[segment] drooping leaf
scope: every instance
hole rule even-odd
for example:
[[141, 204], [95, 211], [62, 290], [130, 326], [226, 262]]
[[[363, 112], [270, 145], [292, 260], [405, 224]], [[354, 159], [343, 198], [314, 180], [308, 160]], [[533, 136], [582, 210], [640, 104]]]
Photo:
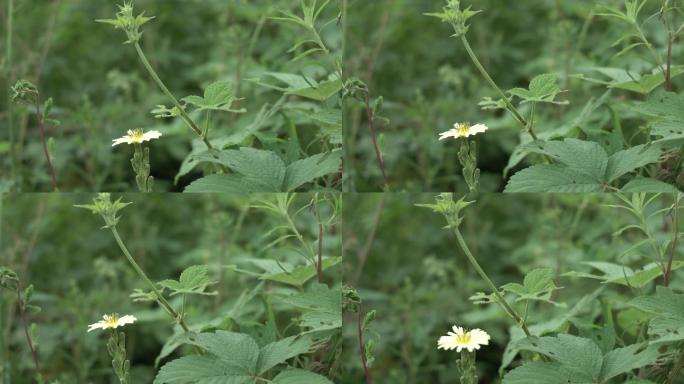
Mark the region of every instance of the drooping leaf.
[[219, 81], [209, 85], [205, 90], [203, 97], [197, 96], [188, 96], [182, 99], [186, 103], [193, 105], [198, 108], [199, 111], [208, 110], [214, 110], [241, 113], [246, 111], [244, 109], [236, 110], [230, 108], [237, 99], [234, 94], [233, 88], [231, 83], [227, 81]]
[[211, 281], [208, 276], [208, 267], [205, 265], [198, 265], [186, 268], [181, 274], [178, 281], [169, 279], [161, 281], [157, 284], [172, 291], [171, 296], [178, 294], [190, 294], [211, 295], [215, 295], [217, 292], [204, 292], [208, 286], [217, 283]]
[[277, 384], [333, 384], [333, 382], [321, 375], [311, 372], [300, 369], [289, 369], [278, 374], [272, 381], [272, 383]]
[[569, 104], [569, 101], [556, 101], [555, 98], [561, 91], [561, 90], [557, 83], [558, 80], [556, 76], [552, 74], [543, 74], [536, 77], [530, 82], [529, 89], [519, 88], [515, 88], [508, 91], [509, 93], [522, 99], [522, 103], [537, 102], [559, 104]]
[[309, 328], [309, 332], [325, 331], [340, 328], [342, 325], [342, 293], [340, 289], [330, 289], [326, 285], [314, 283], [304, 292], [287, 297], [284, 301], [296, 307], [302, 311], [300, 326], [305, 328]]
[[283, 363], [287, 360], [296, 356], [309, 352], [313, 343], [311, 337], [306, 336], [300, 337], [292, 336], [266, 345], [262, 347], [259, 356], [257, 367], [257, 373], [262, 374], [279, 364]]
[[285, 191], [292, 191], [305, 184], [323, 176], [340, 171], [341, 164], [341, 151], [334, 151], [336, 152], [318, 154], [295, 162], [287, 166], [284, 184]]
[[[258, 84], [270, 88], [275, 89], [290, 95], [295, 95], [319, 101], [324, 101], [336, 94], [342, 89], [343, 83], [340, 79], [335, 76], [331, 76], [331, 78], [325, 81], [319, 82], [313, 79], [301, 75], [285, 73], [268, 72], [263, 74], [262, 79], [258, 80]], [[266, 82], [263, 78], [269, 78], [269, 77], [278, 81], [276, 84]]]

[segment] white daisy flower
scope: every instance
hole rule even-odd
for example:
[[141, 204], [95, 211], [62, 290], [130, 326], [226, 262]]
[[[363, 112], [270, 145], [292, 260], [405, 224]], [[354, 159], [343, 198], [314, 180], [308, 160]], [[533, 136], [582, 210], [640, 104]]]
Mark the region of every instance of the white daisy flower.
[[454, 128], [448, 131], [440, 133], [440, 137], [439, 140], [443, 140], [448, 138], [452, 138], [456, 139], [461, 138], [466, 138], [470, 136], [473, 136], [479, 133], [483, 133], [487, 131], [488, 127], [483, 124], [478, 124], [471, 126], [467, 123], [454, 123]]
[[438, 349], [451, 350], [456, 349], [457, 352], [461, 352], [462, 349], [466, 349], [470, 352], [475, 350], [479, 350], [482, 345], [488, 345], [490, 340], [490, 335], [486, 332], [480, 329], [475, 329], [468, 331], [461, 327], [453, 326], [452, 328], [453, 332], [448, 332], [448, 334], [439, 338], [438, 343]]
[[110, 315], [104, 315], [102, 320], [96, 323], [89, 325], [88, 332], [92, 331], [96, 329], [103, 329], [101, 330], [110, 329], [114, 329], [121, 326], [134, 323], [138, 319], [131, 315], [127, 315], [120, 317], [116, 314], [112, 314]]
[[155, 130], [147, 132], [145, 132], [141, 129], [136, 129], [132, 130], [128, 130], [126, 135], [120, 138], [113, 140], [112, 147], [123, 143], [130, 144], [139, 144], [143, 142], [151, 140], [156, 139], [162, 136], [161, 132]]

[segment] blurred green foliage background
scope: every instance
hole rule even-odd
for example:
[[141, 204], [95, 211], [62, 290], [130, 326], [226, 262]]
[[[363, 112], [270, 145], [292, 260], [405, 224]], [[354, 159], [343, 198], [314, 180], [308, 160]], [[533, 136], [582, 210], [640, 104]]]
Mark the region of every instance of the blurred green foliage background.
[[[163, 310], [153, 303], [134, 303], [129, 296], [135, 288], [148, 289], [128, 264], [108, 230], [101, 229], [103, 219], [73, 205], [90, 203], [93, 196], [88, 194], [21, 194], [2, 197], [0, 264], [14, 269], [19, 275], [23, 288], [32, 283], [35, 288], [33, 304], [43, 308], [39, 313], [29, 312], [28, 321], [35, 326], [35, 338], [42, 371], [47, 382], [76, 383], [115, 383], [106, 347], [106, 332], [86, 333], [87, 325], [101, 320], [102, 314], [114, 313], [135, 315], [139, 322], [125, 327], [132, 370], [132, 383], [151, 383], [156, 371], [155, 361], [172, 334], [174, 325]], [[273, 315], [280, 335], [297, 334], [297, 312], [283, 301], [283, 297], [299, 291], [297, 287], [261, 280], [253, 275], [239, 273], [226, 266], [235, 265], [242, 269], [260, 271], [259, 265], [306, 264], [297, 239], [289, 238], [274, 244], [277, 237], [287, 234], [285, 218], [250, 206], [261, 201], [275, 202], [274, 195], [235, 197], [216, 195], [126, 194], [122, 200], [134, 203], [122, 211], [118, 229], [131, 252], [152, 280], [177, 279], [181, 271], [192, 265], [209, 265], [211, 281], [218, 281], [208, 291], [219, 291], [217, 296], [187, 296], [186, 320], [192, 327], [215, 328], [253, 334], [270, 331], [265, 325]], [[11, 291], [1, 291], [0, 300], [0, 383], [33, 384], [33, 366]], [[295, 197], [290, 213], [302, 211], [293, 219], [305, 240], [317, 244], [318, 226], [309, 204], [313, 195], [302, 194]], [[322, 219], [327, 220], [323, 248], [324, 256], [341, 256], [341, 239], [334, 220], [334, 206], [320, 202], [319, 207]], [[339, 287], [341, 275], [337, 266], [324, 271], [324, 283]], [[181, 307], [181, 295], [172, 297], [171, 302], [177, 309]], [[161, 365], [179, 355], [180, 350], [158, 361]], [[317, 369], [329, 369], [319, 355]]]
[[[442, 10], [445, 0], [346, 0], [347, 14], [345, 63], [348, 75], [358, 77], [368, 83], [373, 98], [384, 98], [384, 116], [389, 119], [389, 124], [377, 123], [380, 143], [392, 189], [398, 191], [466, 191], [457, 155], [459, 145], [454, 141], [438, 142], [438, 133], [451, 129], [456, 122], [485, 123], [491, 130], [477, 137], [483, 191], [502, 191], [508, 177], [538, 157], [531, 156], [521, 163], [513, 154], [519, 143], [529, 141], [529, 136], [521, 133], [521, 127], [508, 112], [482, 110], [478, 104], [485, 97], [499, 98], [472, 64], [459, 39], [450, 37], [454, 33], [451, 26], [425, 14]], [[623, 55], [616, 55], [635, 40], [626, 40], [615, 46], [615, 41], [630, 31], [626, 24], [596, 14], [609, 6], [624, 9], [622, 0], [530, 0], [526, 1], [464, 0], [461, 6], [483, 11], [470, 20], [468, 39], [486, 69], [503, 90], [519, 87], [527, 88], [532, 78], [543, 73], [556, 74], [563, 92], [559, 98], [570, 102], [568, 106], [540, 105], [536, 110], [535, 131], [542, 137], [553, 132], [562, 136], [604, 142], [620, 123], [625, 142], [631, 145], [645, 141], [643, 122], [632, 110], [633, 102], [644, 100], [642, 95], [614, 89], [595, 111], [590, 110], [586, 120], [576, 120], [591, 103], [595, 103], [607, 90], [607, 86], [576, 78], [579, 74], [606, 80], [592, 68], [609, 67], [641, 73], [649, 72], [656, 66], [647, 48], [639, 47]], [[356, 191], [378, 191], [382, 189], [382, 180], [372, 147], [364, 106], [351, 104], [346, 114], [346, 189]], [[646, 34], [664, 58], [666, 50], [667, 34], [658, 16], [662, 1], [649, 1], [640, 17]], [[682, 50], [681, 43], [673, 47], [674, 64], [679, 62]], [[675, 91], [681, 86], [681, 78], [674, 78]], [[528, 103], [522, 110], [526, 118], [530, 112]]]
[[[442, 384], [459, 382], [455, 364], [459, 353], [437, 349], [437, 340], [455, 325], [483, 329], [492, 335], [492, 342], [477, 352], [480, 383], [498, 383], [505, 349], [511, 338], [511, 332], [522, 334], [496, 305], [479, 305], [468, 299], [478, 292], [491, 293], [460, 250], [456, 239], [441, 215], [415, 205], [435, 202], [433, 194], [364, 194], [346, 197], [344, 214], [345, 282], [359, 289], [365, 311], [377, 310], [377, 318], [363, 337], [374, 342], [372, 373], [374, 381], [379, 384], [433, 383]], [[498, 287], [508, 283], [521, 283], [526, 273], [536, 268], [552, 268], [559, 289], [552, 298], [563, 306], [539, 302], [529, 305], [528, 325], [559, 322], [559, 332], [581, 333], [614, 322], [616, 336], [628, 342], [638, 331], [642, 319], [625, 305], [631, 297], [653, 292], [653, 282], [641, 288], [603, 284], [599, 281], [562, 275], [571, 271], [588, 272], [603, 276], [585, 262], [614, 263], [620, 276], [623, 267], [637, 270], [656, 260], [649, 243], [638, 243], [645, 238], [638, 229], [630, 228], [618, 234], [619, 228], [639, 222], [628, 211], [608, 206], [622, 203], [616, 196], [592, 194], [582, 195], [511, 195], [481, 194], [475, 203], [464, 210], [461, 231], [473, 254]], [[672, 210], [658, 211], [673, 204], [674, 196], [662, 195], [646, 211], [648, 224], [659, 244], [668, 246], [672, 233]], [[347, 370], [342, 384], [351, 384], [364, 381], [359, 357], [355, 316], [348, 316], [345, 320], [345, 359]], [[684, 272], [674, 271], [671, 287], [679, 292], [684, 288]], [[575, 307], [586, 295], [597, 295], [581, 308]], [[684, 248], [680, 242], [675, 254], [680, 255]], [[515, 307], [523, 314], [524, 303]], [[612, 311], [614, 318], [606, 317]], [[662, 284], [659, 276], [655, 281]]]
[[[152, 175], [157, 179], [158, 190], [178, 191], [201, 174], [199, 169], [174, 184], [174, 179], [182, 162], [190, 151], [194, 135], [178, 118], [173, 122], [155, 119], [150, 112], [159, 104], [170, 104], [145, 71], [132, 46], [121, 44], [126, 40], [124, 34], [94, 20], [111, 18], [118, 9], [115, 1], [63, 0], [40, 1], [15, 0], [12, 60], [1, 62], [2, 86], [6, 91], [17, 79], [26, 78], [38, 86], [43, 99], [53, 97], [55, 104], [53, 117], [61, 122], [61, 126], [49, 128], [50, 143], [59, 182], [63, 191], [124, 191], [132, 189], [133, 176], [129, 161], [133, 151], [129, 146], [111, 148], [112, 141], [134, 128], [157, 129], [165, 135], [151, 144]], [[299, 12], [298, 2], [287, 0], [136, 0], [135, 10], [157, 18], [144, 26], [141, 44], [158, 74], [177, 98], [201, 92], [210, 83], [220, 80], [231, 81], [238, 97], [244, 99], [234, 106], [248, 109], [246, 114], [212, 113], [213, 136], [226, 136], [247, 129], [264, 105], [275, 103], [281, 96], [280, 92], [256, 84], [256, 80], [265, 72], [318, 73], [322, 69], [312, 60], [291, 61], [294, 55], [288, 51], [303, 33], [294, 26], [271, 19], [285, 10]], [[14, 125], [17, 156], [21, 165], [12, 176], [8, 121], [8, 102], [4, 91], [0, 103], [0, 190], [37, 192], [51, 190], [33, 111], [22, 106], [14, 107]], [[318, 149], [317, 130], [295, 113], [280, 113], [261, 127], [260, 141], [271, 142], [297, 131], [302, 148], [310, 151]], [[333, 25], [321, 31], [327, 43], [334, 49], [342, 46], [341, 31]], [[335, 18], [338, 11], [336, 5], [326, 8], [326, 20]], [[7, 20], [7, 2], [2, 3], [0, 18]], [[5, 58], [6, 41], [3, 37], [0, 44]]]

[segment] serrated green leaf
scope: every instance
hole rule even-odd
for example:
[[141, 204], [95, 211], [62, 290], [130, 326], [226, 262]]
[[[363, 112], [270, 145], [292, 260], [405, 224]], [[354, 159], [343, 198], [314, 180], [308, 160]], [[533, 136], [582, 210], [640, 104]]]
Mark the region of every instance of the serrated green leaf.
[[187, 268], [182, 272], [178, 281], [169, 279], [161, 281], [157, 284], [172, 291], [171, 296], [178, 294], [190, 294], [211, 295], [215, 295], [217, 292], [204, 292], [208, 286], [217, 283], [211, 281], [208, 276], [208, 267], [205, 265], [195, 265]]
[[298, 308], [303, 312], [301, 319], [300, 326], [304, 328], [309, 328], [309, 332], [325, 331], [340, 328], [342, 325], [342, 293], [340, 289], [330, 289], [326, 285], [315, 283], [308, 287], [305, 292], [293, 295], [284, 299], [284, 301]]
[[659, 145], [639, 145], [613, 154], [608, 160], [605, 179], [609, 182], [611, 182], [626, 174], [644, 166], [658, 161], [661, 158], [662, 150]]
[[633, 180], [632, 180], [622, 187], [620, 191], [627, 193], [676, 193], [680, 191], [672, 185], [659, 180], [648, 178], [639, 177]]
[[333, 384], [333, 382], [321, 375], [311, 372], [300, 369], [289, 369], [278, 374], [272, 381], [273, 384]]
[[536, 77], [530, 82], [529, 89], [515, 88], [508, 91], [509, 93], [522, 99], [522, 103], [537, 102], [559, 104], [569, 104], [569, 101], [555, 101], [556, 96], [561, 92], [561, 90], [557, 83], [557, 77], [552, 74], [543, 74]]
[[244, 110], [234, 110], [230, 108], [237, 99], [234, 94], [233, 88], [231, 83], [227, 81], [219, 81], [209, 85], [204, 92], [204, 97], [196, 96], [194, 95], [183, 98], [182, 101], [189, 104], [193, 105], [198, 108], [198, 111], [209, 110], [214, 110], [232, 112], [244, 112]]
[[647, 346], [634, 344], [623, 348], [614, 349], [606, 354], [603, 359], [601, 371], [601, 382], [604, 382], [617, 376], [654, 363], [657, 361], [659, 354], [657, 348], [653, 346]]
[[573, 374], [573, 377], [579, 382], [593, 383], [600, 377], [603, 354], [599, 347], [592, 340], [567, 334], [560, 334], [555, 337], [530, 337], [520, 342], [521, 349], [540, 353], [548, 357], [555, 362], [559, 363], [564, 370]]
[[324, 101], [336, 94], [342, 89], [343, 83], [339, 78], [333, 77], [326, 81], [318, 82], [310, 78], [300, 75], [284, 73], [268, 72], [263, 74], [263, 77], [269, 77], [278, 80], [281, 84], [285, 84], [286, 86], [268, 83], [259, 80], [257, 84], [278, 90], [287, 94], [300, 96], [306, 98], [320, 101]]
[[262, 374], [279, 364], [283, 363], [287, 360], [296, 356], [309, 352], [314, 341], [308, 336], [299, 337], [293, 336], [265, 345], [260, 352], [257, 367], [257, 373]]
[[334, 151], [336, 152], [318, 154], [295, 162], [287, 166], [285, 177], [284, 186], [285, 191], [293, 191], [299, 187], [320, 177], [339, 171], [341, 166], [341, 151]]
[[535, 269], [526, 274], [522, 285], [517, 283], [509, 283], [502, 286], [503, 290], [514, 294], [518, 296], [516, 302], [528, 300], [538, 300], [556, 304], [550, 298], [553, 291], [557, 289], [554, 280], [554, 273], [552, 269], [548, 268], [543, 268], [541, 269]]
[[[317, 274], [315, 265], [309, 264], [308, 265], [296, 267], [289, 271], [279, 271], [272, 273], [262, 275], [259, 279], [274, 281], [296, 286], [302, 286]], [[341, 257], [325, 257], [322, 262], [322, 270], [324, 270], [340, 263], [342, 259]]]
[[600, 192], [604, 189], [604, 186], [594, 179], [587, 175], [573, 171], [562, 165], [554, 164], [550, 165], [547, 164], [543, 165], [537, 165], [530, 167], [518, 172], [510, 178], [505, 190], [506, 193], [519, 193], [534, 192], [539, 193], [543, 192], [550, 193], [577, 193]]
[[556, 363], [531, 362], [514, 369], [505, 375], [501, 384], [589, 384], [592, 382], [577, 380], [573, 374], [563, 369], [561, 365]]
[[238, 368], [213, 356], [185, 356], [165, 364], [160, 370], [154, 380], [154, 384], [246, 384], [251, 382], [252, 376]]

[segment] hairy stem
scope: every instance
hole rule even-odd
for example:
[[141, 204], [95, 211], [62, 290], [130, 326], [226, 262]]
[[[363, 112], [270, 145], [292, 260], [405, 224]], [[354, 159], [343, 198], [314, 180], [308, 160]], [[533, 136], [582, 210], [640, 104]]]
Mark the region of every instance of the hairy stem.
[[16, 290], [17, 304], [20, 318], [22, 322], [25, 336], [27, 343], [31, 353], [34, 366], [37, 375], [40, 377], [41, 373], [37, 352], [34, 346], [32, 339], [30, 335], [28, 322], [26, 318], [25, 308], [25, 304], [21, 295], [21, 288], [19, 283], [17, 281]]
[[209, 149], [213, 149], [212, 145], [202, 131], [186, 112], [184, 108], [176, 98], [169, 90], [157, 74], [149, 62], [138, 42], [135, 42], [135, 49], [140, 59], [150, 75], [162, 91], [171, 101], [178, 110], [183, 120], [202, 140]]
[[460, 247], [465, 254], [471, 264], [483, 280], [489, 287], [497, 298], [499, 303], [507, 314], [514, 320], [517, 325], [521, 327], [526, 336], [531, 336], [531, 334], [525, 323], [525, 321], [501, 294], [496, 286], [481, 267], [474, 256], [473, 256], [462, 235], [459, 229], [455, 227], [454, 232], [457, 238]]
[[461, 40], [471, 60], [481, 74], [490, 85], [497, 92], [504, 102], [508, 111], [512, 113], [515, 118], [532, 137], [535, 140], [539, 140], [538, 139], [531, 126], [514, 105], [513, 105], [505, 94], [492, 78], [480, 62], [464, 34], [462, 35]]
[[370, 91], [367, 91], [365, 97], [365, 105], [369, 127], [371, 135], [372, 144], [375, 154], [378, 165], [382, 175], [385, 189], [389, 190], [388, 178], [386, 173], [384, 161], [381, 153], [378, 146], [377, 139], [377, 133], [375, 128], [373, 111], [370, 104]]
[[357, 317], [357, 332], [358, 336], [359, 350], [361, 361], [363, 367], [366, 383], [367, 384], [372, 384], [372, 379], [367, 363], [367, 357], [365, 353], [364, 340], [363, 336], [362, 315], [362, 310], [361, 305], [359, 305]]
[[183, 318], [174, 309], [163, 296], [156, 286], [137, 263], [123, 242], [115, 226], [110, 227], [110, 228], [115, 239], [118, 245], [125, 257], [139, 276], [150, 288], [155, 295], [157, 301], [173, 318], [183, 329], [185, 332], [189, 332], [189, 329]]
[[51, 159], [47, 144], [46, 134], [46, 130], [44, 118], [41, 112], [40, 103], [40, 94], [36, 92], [35, 97], [35, 101], [36, 115], [38, 120], [40, 131], [42, 146], [49, 170], [50, 176], [51, 174], [52, 185], [55, 192], [59, 192], [56, 175]]

